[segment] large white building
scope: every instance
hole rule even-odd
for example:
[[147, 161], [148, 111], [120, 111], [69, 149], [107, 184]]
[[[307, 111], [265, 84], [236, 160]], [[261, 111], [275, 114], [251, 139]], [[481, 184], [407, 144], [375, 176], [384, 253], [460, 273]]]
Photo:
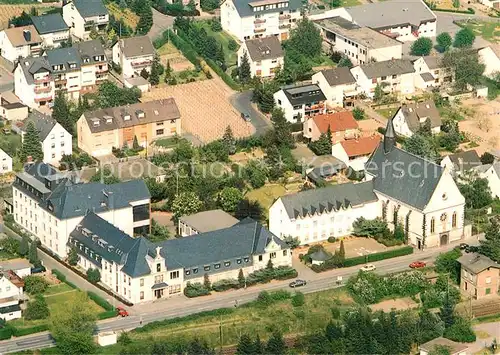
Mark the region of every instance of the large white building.
[[56, 48], [60, 47], [62, 43], [69, 41], [70, 32], [69, 28], [60, 13], [55, 13], [53, 14], [49, 14], [38, 16], [32, 16], [31, 19], [38, 33], [42, 39], [44, 48]]
[[221, 3], [220, 9], [221, 23], [224, 30], [242, 41], [250, 39], [271, 36], [276, 36], [281, 40], [285, 40], [289, 38], [290, 30], [295, 26], [295, 22], [301, 18], [301, 10], [302, 4], [301, 0], [226, 0]]
[[14, 63], [21, 58], [25, 58], [31, 56], [35, 57], [41, 55], [42, 45], [42, 40], [33, 25], [16, 27], [6, 29], [0, 32], [0, 44], [1, 56], [9, 61], [9, 62]]
[[78, 265], [85, 269], [94, 268], [100, 271], [102, 283], [116, 293], [133, 303], [146, 302], [181, 294], [188, 283], [203, 283], [206, 274], [212, 283], [224, 279], [237, 279], [241, 269], [245, 277], [255, 271], [265, 268], [270, 259], [274, 267], [292, 266], [291, 249], [280, 239], [271, 233], [259, 223], [249, 218], [242, 220], [230, 227], [183, 238], [176, 238], [161, 242], [153, 243], [143, 237], [133, 238], [92, 212], [88, 212], [71, 233], [67, 244], [68, 248], [75, 248], [79, 256]]
[[142, 70], [146, 70], [148, 73], [151, 72], [151, 66], [153, 62], [155, 51], [151, 39], [147, 36], [137, 36], [118, 40], [112, 48], [113, 62], [121, 67], [123, 77], [125, 78], [139, 77]]
[[310, 191], [301, 192], [278, 199], [271, 207], [269, 213], [270, 232], [282, 237], [291, 236], [300, 238], [301, 244], [349, 234], [354, 220], [359, 216], [369, 219], [377, 217], [383, 218], [392, 229], [397, 224], [402, 224], [410, 244], [419, 248], [440, 246], [462, 238], [469, 233], [469, 228], [464, 229], [464, 215], [465, 201], [451, 175], [448, 171], [436, 164], [416, 156], [396, 147], [394, 127], [390, 119], [385, 136], [366, 164], [366, 181], [358, 184], [346, 184]]
[[150, 219], [150, 194], [143, 180], [136, 180], [108, 185], [101, 183], [80, 184], [73, 182], [72, 178], [58, 171], [50, 165], [43, 163], [37, 163], [26, 166], [23, 172], [17, 174], [13, 186], [14, 221], [41, 241], [42, 245], [61, 258], [66, 257], [67, 253], [66, 245], [70, 234], [82, 220], [88, 211], [92, 211], [129, 235], [149, 233]]
[[252, 77], [256, 76], [259, 77], [273, 77], [276, 71], [284, 66], [284, 53], [279, 40], [274, 36], [269, 37], [247, 40], [241, 45], [238, 51], [238, 66], [241, 66], [244, 57], [246, 54], [250, 67], [250, 72]]
[[289, 86], [281, 89], [274, 94], [274, 98], [276, 106], [284, 111], [285, 118], [290, 122], [304, 122], [308, 117], [320, 114], [324, 114], [326, 111], [325, 96], [318, 85], [314, 84], [304, 84], [306, 85]]
[[63, 16], [64, 20], [69, 27], [71, 35], [72, 35], [82, 40], [89, 40], [92, 29], [96, 30], [98, 32], [104, 32], [109, 22], [109, 13], [101, 0], [70, 0], [63, 5]]

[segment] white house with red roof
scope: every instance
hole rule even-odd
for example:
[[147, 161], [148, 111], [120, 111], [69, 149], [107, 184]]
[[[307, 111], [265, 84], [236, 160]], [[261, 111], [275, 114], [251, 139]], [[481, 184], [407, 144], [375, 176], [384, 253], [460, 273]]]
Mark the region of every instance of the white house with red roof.
[[344, 140], [337, 143], [332, 146], [332, 156], [333, 156], [342, 161], [348, 166], [357, 171], [360, 171], [364, 169], [364, 165], [370, 156], [380, 143], [380, 136], [376, 135], [366, 137], [361, 137], [356, 139]]

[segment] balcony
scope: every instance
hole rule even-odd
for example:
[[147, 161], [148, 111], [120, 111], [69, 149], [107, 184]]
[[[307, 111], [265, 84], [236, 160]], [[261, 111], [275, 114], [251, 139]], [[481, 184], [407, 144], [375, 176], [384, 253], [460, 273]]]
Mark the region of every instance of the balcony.
[[96, 83], [100, 83], [108, 79], [108, 76], [106, 75], [101, 75], [103, 76], [96, 77]]
[[96, 74], [107, 73], [108, 71], [107, 65], [106, 67], [104, 67], [100, 69], [97, 66], [96, 69]]
[[38, 78], [34, 79], [34, 83], [36, 84], [47, 83], [45, 82], [49, 82], [53, 79], [49, 76], [46, 76], [42, 78]]
[[291, 28], [291, 24], [281, 24], [283, 25], [279, 25], [279, 29], [289, 29]]
[[145, 61], [132, 62], [131, 65], [134, 68], [136, 68], [148, 66], [152, 64], [152, 61], [150, 60], [143, 60]]
[[284, 15], [279, 15], [279, 20], [283, 20], [290, 19], [291, 17], [291, 15], [289, 14], [282, 14]]
[[34, 91], [36, 95], [37, 94], [50, 93], [52, 89], [52, 87], [51, 86], [47, 86], [45, 87], [35, 87]]
[[266, 19], [255, 19], [254, 22], [254, 24], [262, 24], [266, 22]]
[[266, 31], [266, 28], [255, 28], [254, 31], [254, 33], [262, 33]]
[[34, 101], [37, 103], [45, 101], [47, 102], [48, 101], [52, 101], [52, 96], [48, 95], [50, 96], [44, 97], [35, 97]]
[[305, 110], [312, 110], [323, 109], [325, 107], [324, 103], [320, 103], [318, 104], [310, 105], [306, 105], [305, 108]]

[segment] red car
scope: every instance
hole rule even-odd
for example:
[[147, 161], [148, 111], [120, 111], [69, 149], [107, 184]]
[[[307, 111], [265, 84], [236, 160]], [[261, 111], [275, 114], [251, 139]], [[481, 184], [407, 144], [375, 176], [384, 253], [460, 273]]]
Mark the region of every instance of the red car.
[[416, 262], [412, 262], [409, 266], [411, 268], [422, 268], [426, 266], [426, 263], [422, 261], [414, 261]]
[[129, 316], [128, 311], [122, 307], [120, 306], [119, 306], [116, 308], [118, 312], [118, 315], [122, 317], [126, 317]]

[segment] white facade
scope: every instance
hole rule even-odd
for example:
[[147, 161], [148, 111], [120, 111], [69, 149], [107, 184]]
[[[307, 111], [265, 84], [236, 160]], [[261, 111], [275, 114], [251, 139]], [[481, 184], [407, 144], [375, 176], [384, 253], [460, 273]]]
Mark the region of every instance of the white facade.
[[6, 153], [1, 149], [0, 150], [0, 176], [1, 174], [5, 174], [11, 172], [12, 172], [12, 158]]
[[251, 76], [264, 77], [273, 77], [277, 69], [283, 68], [284, 64], [284, 57], [282, 56], [275, 58], [270, 59], [266, 59], [258, 61], [252, 60], [248, 52], [244, 42], [240, 47], [237, 54], [238, 56], [238, 66], [240, 66], [244, 56], [247, 52], [250, 68]]
[[100, 15], [98, 16], [82, 17], [82, 16], [72, 1], [63, 6], [63, 18], [66, 23], [70, 29], [70, 34], [82, 40], [89, 40], [92, 28], [95, 28], [99, 31], [104, 30], [109, 22], [109, 14]]
[[396, 75], [384, 76], [376, 78], [368, 78], [364, 71], [359, 65], [351, 69], [351, 72], [356, 80], [358, 89], [358, 92], [366, 94], [369, 98], [373, 98], [376, 86], [380, 84], [384, 93], [411, 94], [415, 92], [414, 79], [414, 72]]
[[[493, 78], [496, 74], [500, 73], [500, 60], [496, 54], [491, 47], [486, 47], [478, 50], [479, 58], [480, 62], [485, 65], [485, 70], [483, 74], [488, 77]], [[497, 3], [500, 4], [500, 2]]]
[[309, 104], [292, 105], [285, 93], [283, 88], [274, 94], [275, 105], [280, 108], [284, 111], [284, 115], [287, 120], [292, 123], [300, 121], [300, 122], [304, 122], [306, 118], [317, 114], [322, 114], [326, 113], [326, 106], [324, 102], [320, 101]]
[[[405, 137], [409, 137], [413, 136], [414, 133], [410, 129], [408, 125], [407, 120], [404, 115], [402, 110], [400, 107], [396, 113], [393, 118], [394, 127], [397, 134]], [[440, 133], [441, 130], [439, 126], [437, 127], [433, 127], [431, 128], [431, 132], [432, 134], [436, 134]], [[422, 123], [424, 122], [419, 122]]]
[[52, 130], [42, 142], [43, 158], [43, 163], [48, 163], [57, 167], [63, 155], [72, 155], [72, 135], [65, 130], [59, 123], [56, 123]]
[[12, 276], [10, 275], [8, 270], [5, 270], [3, 275], [0, 278], [0, 317], [7, 321], [15, 319], [21, 318], [21, 310], [19, 306], [19, 300], [23, 298], [23, 287], [19, 287], [11, 280]]
[[496, 162], [491, 165], [485, 170], [479, 172], [479, 177], [487, 180], [490, 188], [492, 197], [495, 198], [500, 198], [500, 162]]
[[[13, 63], [20, 58], [25, 58], [29, 56], [38, 56], [40, 53], [42, 48], [40, 43], [25, 44], [19, 45], [14, 45], [10, 40], [5, 30], [0, 31], [0, 42], [1, 56], [6, 59], [10, 62]], [[34, 26], [24, 26], [31, 31], [35, 31], [30, 35], [39, 37]], [[8, 29], [7, 31], [12, 31], [15, 29]]]
[[327, 106], [332, 107], [344, 107], [344, 99], [349, 98], [353, 98], [357, 94], [356, 87], [357, 86], [356, 82], [344, 84], [339, 85], [331, 86], [326, 79], [322, 71], [321, 71], [312, 75], [312, 82], [319, 86], [326, 97], [326, 102]]
[[112, 47], [112, 59], [114, 63], [120, 65], [122, 70], [122, 74], [125, 79], [139, 76], [141, 71], [144, 69], [148, 72], [151, 72], [151, 66], [153, 62], [154, 57], [154, 53], [150, 53], [138, 56], [128, 57], [123, 52], [121, 42], [124, 40], [120, 40]]
[[250, 7], [249, 3], [245, 3], [236, 5], [234, 0], [224, 0], [220, 7], [221, 24], [223, 29], [241, 41], [255, 38], [271, 36], [278, 36], [280, 40], [285, 40], [289, 38], [290, 30], [295, 26], [295, 22], [301, 18], [300, 10], [300, 6], [290, 7], [290, 1], [285, 0], [262, 3], [262, 6], [257, 6], [252, 7], [253, 13], [248, 11], [248, 15], [242, 17], [235, 6]]
[[51, 33], [41, 34], [40, 36], [42, 39], [44, 47], [53, 48], [58, 48], [60, 47], [62, 42], [64, 42], [68, 41], [70, 34], [70, 30], [68, 29]]

